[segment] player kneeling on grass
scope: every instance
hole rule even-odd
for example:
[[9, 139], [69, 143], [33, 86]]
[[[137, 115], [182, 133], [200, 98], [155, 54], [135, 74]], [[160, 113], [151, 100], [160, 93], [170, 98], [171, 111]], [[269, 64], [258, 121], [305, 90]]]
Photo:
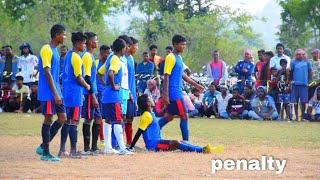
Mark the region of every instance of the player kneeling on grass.
[[139, 125], [139, 128], [135, 135], [132, 143], [129, 150], [133, 150], [133, 149], [141, 134], [143, 134], [143, 138], [147, 149], [151, 151], [171, 151], [179, 149], [180, 150], [186, 152], [210, 153], [220, 153], [224, 151], [224, 147], [220, 145], [213, 148], [209, 143], [206, 147], [201, 147], [186, 143], [175, 140], [166, 140], [161, 138], [160, 131], [160, 127], [157, 119], [152, 111], [152, 108], [154, 105], [153, 101], [147, 96], [149, 95], [144, 94], [138, 98], [138, 107], [142, 110], [142, 114]]

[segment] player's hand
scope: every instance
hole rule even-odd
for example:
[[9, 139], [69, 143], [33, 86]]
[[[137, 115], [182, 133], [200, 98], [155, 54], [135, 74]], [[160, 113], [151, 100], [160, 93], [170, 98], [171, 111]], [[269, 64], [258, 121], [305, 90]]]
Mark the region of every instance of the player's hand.
[[88, 90], [89, 91], [91, 87], [88, 83], [86, 87], [85, 86], [86, 90]]
[[97, 99], [95, 95], [92, 95], [93, 101], [93, 105], [95, 108], [99, 108], [99, 104]]
[[113, 88], [113, 90], [118, 90], [116, 91], [120, 90], [121, 86], [119, 85], [113, 85], [115, 86], [111, 88]]
[[170, 104], [169, 98], [168, 95], [164, 94], [163, 97], [163, 102], [164, 106], [166, 106]]
[[201, 92], [203, 92], [204, 91], [204, 87], [202, 85], [198, 84], [197, 84], [195, 88]]
[[59, 95], [55, 95], [54, 97], [55, 103], [56, 105], [60, 106], [62, 103], [62, 101]]

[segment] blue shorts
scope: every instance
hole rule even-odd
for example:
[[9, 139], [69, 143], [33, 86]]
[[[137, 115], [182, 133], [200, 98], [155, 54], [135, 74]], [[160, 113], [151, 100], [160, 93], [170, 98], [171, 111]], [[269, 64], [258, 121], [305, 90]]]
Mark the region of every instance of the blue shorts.
[[280, 93], [279, 96], [279, 102], [282, 103], [290, 103], [290, 93]]
[[122, 124], [122, 118], [121, 107], [120, 103], [107, 103], [102, 105], [102, 116], [105, 120], [107, 123], [111, 124], [115, 123], [118, 124]]
[[300, 101], [302, 103], [307, 103], [308, 101], [308, 87], [303, 85], [292, 85], [291, 101], [292, 103], [296, 103]]
[[137, 110], [135, 102], [131, 100], [128, 100], [127, 105], [127, 112], [126, 117], [132, 119], [130, 118], [135, 118], [133, 117], [137, 116]]
[[66, 111], [65, 107], [62, 101], [62, 104], [58, 106], [56, 105], [54, 100], [49, 100], [47, 101], [41, 101], [41, 106], [42, 114], [45, 115], [53, 115], [59, 113], [65, 113]]
[[165, 112], [170, 114], [173, 115], [177, 115], [181, 117], [179, 118], [185, 118], [187, 115], [186, 111], [186, 107], [184, 103], [184, 100], [182, 99], [176, 99], [178, 100], [170, 101], [170, 103], [167, 107]]
[[79, 106], [75, 107], [66, 107], [67, 121], [68, 122], [70, 123], [71, 120], [71, 124], [73, 122], [79, 123], [81, 113], [81, 109], [83, 109]]
[[97, 119], [101, 119], [101, 113], [100, 108], [96, 108], [94, 107], [92, 102], [93, 100], [91, 95], [85, 95], [85, 99], [82, 107], [82, 118], [85, 118], [87, 120]]

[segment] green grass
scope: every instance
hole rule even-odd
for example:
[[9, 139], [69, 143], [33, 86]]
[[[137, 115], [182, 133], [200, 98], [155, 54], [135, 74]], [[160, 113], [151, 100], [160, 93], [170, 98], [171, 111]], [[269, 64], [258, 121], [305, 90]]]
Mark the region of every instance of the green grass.
[[[253, 146], [257, 147], [261, 146], [274, 147], [314, 148], [320, 148], [320, 123], [312, 123], [300, 122], [292, 123], [263, 121], [265, 122], [252, 121], [204, 119], [189, 119], [190, 141], [197, 144], [207, 144], [205, 143], [230, 145], [238, 147], [248, 147]], [[27, 114], [16, 114], [0, 113], [0, 136], [40, 136], [40, 130], [43, 118], [41, 115]], [[164, 127], [162, 134], [166, 139], [181, 139], [179, 124], [179, 120], [175, 119]], [[135, 119], [135, 127], [136, 127], [139, 119]]]

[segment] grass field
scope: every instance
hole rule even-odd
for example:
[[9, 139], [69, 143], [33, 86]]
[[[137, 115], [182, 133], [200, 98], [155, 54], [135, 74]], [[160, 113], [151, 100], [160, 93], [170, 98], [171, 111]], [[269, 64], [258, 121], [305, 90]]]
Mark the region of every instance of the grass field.
[[[39, 115], [29, 114], [10, 114], [0, 113], [0, 179], [27, 178], [53, 178], [57, 177], [68, 178], [136, 178], [140, 179], [151, 178], [211, 178], [215, 177], [226, 178], [305, 178], [320, 179], [320, 123], [297, 122], [293, 123], [264, 121], [265, 122], [252, 121], [204, 119], [190, 119], [189, 123], [190, 135], [190, 142], [202, 146], [208, 143], [214, 145], [221, 144], [225, 146], [225, 152], [222, 154], [205, 154], [174, 152], [153, 153], [149, 152], [141, 152], [129, 157], [123, 157], [115, 155], [111, 156], [101, 156], [78, 160], [70, 159], [64, 159], [59, 163], [51, 163], [41, 162], [38, 157], [34, 152], [35, 147], [40, 143], [40, 130], [43, 118]], [[278, 158], [288, 160], [287, 166], [283, 174], [277, 175], [271, 171], [261, 171], [257, 172], [243, 171], [222, 171], [215, 174], [211, 174], [211, 159], [223, 159], [230, 158], [234, 159], [243, 158], [248, 159], [259, 158], [263, 155], [269, 155]], [[181, 139], [179, 124], [179, 120], [174, 120], [163, 129], [162, 135], [167, 139]], [[51, 144], [51, 151], [56, 155], [58, 148], [60, 135], [58, 135]], [[79, 126], [79, 138], [78, 149], [82, 150], [82, 136], [81, 129]], [[138, 145], [142, 147], [142, 139], [140, 139]], [[135, 126], [138, 124], [136, 119]]]

